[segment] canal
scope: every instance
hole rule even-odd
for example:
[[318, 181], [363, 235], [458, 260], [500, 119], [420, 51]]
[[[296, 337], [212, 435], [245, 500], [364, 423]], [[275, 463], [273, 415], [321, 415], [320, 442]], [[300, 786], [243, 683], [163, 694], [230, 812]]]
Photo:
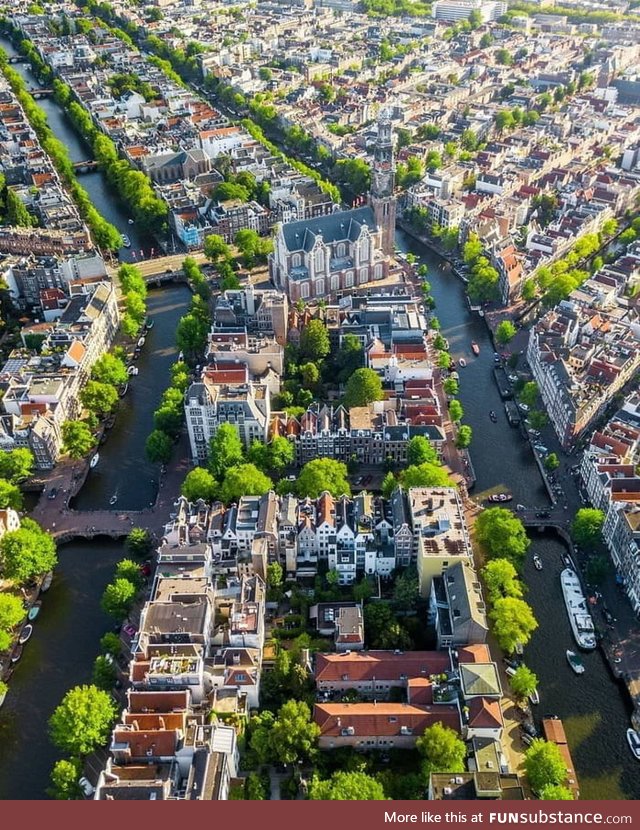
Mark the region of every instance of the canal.
[[[566, 661], [565, 650], [575, 647], [565, 610], [559, 583], [564, 545], [555, 535], [533, 533], [524, 578], [528, 588], [526, 598], [533, 607], [539, 626], [525, 650], [525, 660], [539, 677], [541, 702], [534, 714], [537, 718], [555, 713], [563, 720], [579, 779], [582, 797], [593, 799], [640, 799], [640, 778], [637, 765], [628, 748], [625, 733], [630, 724], [630, 705], [626, 691], [612, 676], [599, 650], [584, 656], [586, 670], [583, 676], [574, 675]], [[493, 346], [484, 320], [469, 311], [464, 286], [434, 253], [402, 233], [398, 233], [397, 242], [402, 251], [411, 250], [428, 269], [428, 276], [436, 306], [435, 311], [456, 362], [463, 356], [468, 365], [460, 370], [460, 399], [465, 411], [464, 420], [474, 430], [470, 451], [477, 478], [472, 497], [479, 502], [491, 488], [506, 489], [514, 495], [514, 502], [532, 506], [549, 506], [549, 499], [530, 448], [518, 430], [509, 427], [493, 375]], [[544, 563], [543, 571], [537, 571], [531, 562], [536, 552]], [[469, 347], [472, 341], [478, 342], [480, 353], [476, 358]], [[493, 408], [499, 421], [494, 425], [487, 415]]]

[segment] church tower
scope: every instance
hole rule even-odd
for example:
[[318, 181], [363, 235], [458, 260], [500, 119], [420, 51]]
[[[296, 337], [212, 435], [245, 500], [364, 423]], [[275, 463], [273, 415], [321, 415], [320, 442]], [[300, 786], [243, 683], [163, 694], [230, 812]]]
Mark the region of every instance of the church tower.
[[391, 120], [387, 114], [383, 112], [378, 122], [378, 133], [374, 153], [374, 159], [372, 169], [372, 179], [369, 203], [374, 213], [377, 226], [381, 231], [382, 249], [385, 255], [393, 255], [395, 242], [396, 201], [394, 196], [395, 168], [392, 139]]

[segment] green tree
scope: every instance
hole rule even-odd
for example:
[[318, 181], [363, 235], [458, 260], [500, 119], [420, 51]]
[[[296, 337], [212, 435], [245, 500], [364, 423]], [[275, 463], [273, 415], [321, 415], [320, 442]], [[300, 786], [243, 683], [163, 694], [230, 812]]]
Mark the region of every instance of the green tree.
[[374, 649], [404, 649], [410, 647], [411, 642], [407, 632], [400, 624], [396, 618], [389, 602], [379, 601], [365, 605], [364, 611], [365, 631], [368, 647]]
[[148, 459], [154, 463], [161, 463], [165, 464], [169, 462], [171, 458], [173, 447], [173, 442], [171, 437], [165, 432], [156, 429], [150, 433], [146, 441], [145, 448], [145, 452]]
[[100, 647], [103, 654], [108, 655], [115, 659], [122, 653], [122, 642], [118, 634], [111, 632], [106, 632], [100, 640]]
[[545, 458], [544, 465], [546, 470], [552, 472], [560, 466], [560, 462], [556, 453], [551, 453]]
[[506, 558], [518, 569], [522, 563], [530, 542], [521, 521], [510, 511], [497, 507], [485, 510], [477, 517], [474, 527], [476, 539], [489, 558]]
[[363, 772], [353, 772], [339, 771], [334, 773], [330, 779], [321, 781], [314, 777], [309, 790], [309, 799], [314, 800], [361, 800], [365, 801], [374, 800], [386, 800], [385, 792], [381, 784], [374, 778]]
[[590, 557], [587, 565], [586, 576], [589, 584], [599, 585], [603, 583], [610, 571], [611, 567], [609, 558], [607, 556], [597, 555], [599, 556]]
[[188, 313], [180, 319], [176, 332], [176, 344], [183, 353], [190, 356], [192, 359], [204, 353], [206, 346], [207, 336], [209, 329], [207, 322], [193, 313]]
[[230, 246], [224, 241], [223, 237], [217, 234], [210, 234], [205, 237], [204, 242], [204, 255], [211, 261], [215, 263], [222, 259], [226, 259], [230, 254]]
[[463, 408], [461, 404], [457, 399], [454, 399], [449, 402], [449, 415], [451, 419], [454, 423], [461, 421], [464, 414]]
[[94, 445], [95, 440], [87, 424], [81, 421], [65, 421], [62, 426], [63, 449], [72, 459], [77, 459], [87, 456]]
[[125, 384], [128, 380], [127, 367], [123, 360], [110, 353], [105, 353], [95, 362], [91, 370], [91, 379], [102, 384], [109, 384], [113, 386], [117, 386]]
[[338, 379], [341, 383], [345, 383], [356, 370], [362, 367], [364, 356], [364, 351], [359, 338], [351, 334], [347, 334], [342, 339], [341, 345], [336, 357], [336, 365], [338, 369]]
[[11, 508], [15, 510], [21, 510], [23, 506], [23, 496], [21, 491], [18, 486], [0, 478], [0, 509]]
[[115, 579], [112, 583], [108, 584], [101, 599], [101, 606], [104, 611], [118, 621], [123, 621], [128, 615], [135, 601], [136, 591], [136, 587], [129, 581], [125, 579]]
[[348, 380], [345, 387], [344, 404], [346, 408], [365, 406], [369, 403], [383, 398], [382, 383], [379, 375], [374, 370], [367, 368], [360, 368], [355, 371]]
[[344, 463], [328, 458], [318, 458], [309, 462], [302, 468], [296, 484], [297, 494], [302, 497], [318, 498], [324, 490], [329, 492], [336, 498], [345, 495], [349, 496], [351, 492], [347, 477], [347, 469]]
[[395, 611], [399, 613], [405, 613], [415, 610], [419, 595], [419, 590], [418, 575], [415, 568], [408, 568], [400, 573], [395, 580], [392, 595], [392, 605]]
[[8, 189], [6, 193], [5, 201], [6, 205], [6, 212], [5, 216], [7, 225], [28, 228], [38, 223], [30, 213], [15, 191]]
[[78, 782], [82, 772], [81, 761], [77, 758], [58, 760], [54, 765], [51, 774], [51, 786], [47, 791], [51, 798], [58, 800], [79, 800], [82, 796], [82, 792]]
[[601, 533], [605, 517], [603, 511], [592, 508], [583, 508], [577, 511], [571, 526], [571, 534], [576, 544], [584, 548], [593, 547], [601, 541]]
[[7, 593], [0, 593], [0, 632], [9, 632], [19, 624], [25, 618], [25, 611], [22, 602], [17, 596]]
[[448, 475], [444, 467], [435, 464], [423, 463], [424, 464], [407, 467], [400, 475], [400, 482], [405, 489], [416, 487], [453, 486], [453, 482]]
[[500, 345], [505, 345], [511, 341], [517, 332], [516, 328], [512, 322], [508, 320], [504, 320], [497, 326], [495, 334], [496, 340]]
[[539, 796], [540, 800], [574, 800], [572, 792], [568, 787], [561, 785], [546, 785], [540, 792]]
[[521, 599], [513, 597], [506, 597], [495, 600], [493, 607], [488, 616], [493, 623], [494, 634], [501, 648], [507, 653], [512, 653], [515, 649], [517, 644], [526, 645], [538, 625], [530, 606]]
[[26, 448], [18, 448], [13, 450], [0, 452], [0, 477], [7, 480], [13, 484], [17, 484], [30, 476], [32, 472], [34, 463], [34, 457], [32, 451]]
[[498, 64], [509, 66], [513, 64], [514, 60], [513, 56], [509, 50], [505, 48], [501, 48], [497, 50], [496, 49], [495, 58]]
[[20, 529], [6, 533], [0, 540], [0, 558], [5, 578], [14, 580], [20, 584], [24, 584], [32, 579], [53, 569], [57, 563], [56, 546], [54, 540], [33, 521], [28, 519], [23, 519]]
[[467, 425], [461, 425], [458, 430], [458, 433], [456, 439], [456, 447], [460, 449], [468, 448], [470, 446], [472, 439], [472, 428]]
[[188, 473], [183, 482], [181, 488], [181, 494], [191, 502], [201, 499], [207, 502], [211, 502], [215, 499], [218, 489], [218, 484], [212, 474], [206, 469], [200, 467], [196, 467]]
[[429, 439], [423, 436], [415, 436], [409, 442], [407, 446], [407, 463], [410, 465], [419, 465], [423, 463], [436, 463], [438, 460], [437, 452], [430, 443]]
[[317, 365], [311, 361], [303, 364], [299, 367], [299, 371], [303, 386], [307, 389], [314, 390], [317, 386], [320, 380], [320, 372]]
[[115, 721], [117, 709], [115, 703], [108, 693], [91, 685], [76, 686], [68, 692], [49, 720], [49, 730], [51, 739], [55, 746], [62, 751], [74, 756], [84, 757], [105, 744]]
[[281, 565], [277, 562], [273, 562], [267, 566], [267, 586], [271, 588], [281, 588], [283, 583], [283, 570]]
[[261, 776], [255, 773], [250, 773], [245, 782], [245, 800], [266, 800], [268, 796], [267, 788], [263, 779]]
[[221, 499], [226, 503], [237, 502], [242, 496], [251, 495], [262, 495], [274, 488], [272, 480], [251, 463], [245, 463], [229, 468], [225, 476], [221, 488]]
[[362, 159], [355, 158], [351, 159], [339, 159], [334, 166], [333, 170], [335, 178], [340, 185], [344, 185], [353, 197], [363, 195], [369, 191], [371, 183], [371, 171], [369, 165]]
[[530, 381], [525, 384], [519, 396], [521, 402], [531, 408], [535, 407], [538, 397], [539, 391], [538, 384], [534, 381]]
[[536, 430], [540, 430], [544, 428], [548, 423], [548, 416], [543, 412], [538, 410], [534, 410], [529, 412], [529, 420], [532, 428]]
[[540, 793], [549, 786], [561, 785], [565, 783], [567, 776], [566, 764], [557, 745], [541, 739], [535, 739], [527, 749], [525, 755], [525, 769], [530, 785], [535, 793]]
[[393, 472], [388, 471], [385, 476], [382, 483], [382, 494], [385, 499], [390, 499], [393, 492], [398, 485], [398, 482]]
[[108, 692], [114, 687], [117, 677], [117, 672], [114, 663], [104, 655], [100, 655], [96, 659], [94, 663], [92, 675], [92, 682], [97, 688]]
[[131, 559], [123, 559], [117, 563], [115, 571], [115, 579], [125, 579], [132, 583], [138, 591], [142, 586], [143, 580], [143, 576], [138, 563]]
[[106, 414], [112, 411], [118, 400], [118, 392], [113, 386], [92, 380], [89, 380], [79, 395], [82, 405], [97, 415]]
[[237, 428], [231, 424], [221, 424], [209, 444], [209, 450], [208, 469], [216, 479], [221, 480], [229, 469], [242, 463], [243, 459], [243, 449]]
[[309, 360], [315, 361], [319, 361], [326, 357], [330, 352], [330, 342], [328, 332], [324, 323], [316, 319], [312, 319], [304, 328], [300, 337], [300, 356]]
[[143, 528], [134, 527], [127, 536], [125, 542], [125, 548], [130, 555], [141, 559], [149, 555], [153, 547], [153, 542], [149, 531]]
[[269, 445], [268, 450], [269, 467], [276, 473], [280, 473], [295, 461], [295, 447], [291, 441], [281, 436], [276, 436]]
[[422, 737], [418, 738], [416, 742], [416, 748], [423, 758], [422, 769], [424, 777], [428, 780], [429, 774], [438, 772], [457, 773], [465, 771], [466, 746], [455, 731], [440, 723], [435, 723], [426, 729]]
[[535, 673], [525, 665], [523, 664], [516, 669], [515, 673], [510, 679], [510, 684], [513, 691], [517, 698], [521, 699], [525, 699], [537, 689], [538, 683], [538, 679]]
[[293, 764], [300, 760], [307, 761], [312, 759], [316, 753], [317, 741], [320, 731], [319, 727], [311, 720], [311, 712], [306, 702], [290, 700], [281, 706], [270, 731], [269, 740], [272, 756], [282, 763]]
[[496, 599], [507, 597], [521, 598], [523, 593], [521, 585], [518, 579], [518, 573], [510, 560], [500, 558], [496, 558], [489, 561], [482, 570], [482, 574], [487, 590], [488, 596], [491, 602], [495, 602]]

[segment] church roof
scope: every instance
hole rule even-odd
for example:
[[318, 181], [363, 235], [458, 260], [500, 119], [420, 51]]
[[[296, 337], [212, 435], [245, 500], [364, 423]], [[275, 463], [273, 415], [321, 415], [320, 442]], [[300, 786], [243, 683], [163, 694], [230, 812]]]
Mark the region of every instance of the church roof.
[[310, 250], [313, 246], [317, 236], [321, 234], [325, 242], [335, 242], [343, 240], [354, 240], [358, 238], [362, 225], [365, 224], [373, 231], [377, 228], [373, 210], [367, 206], [346, 211], [341, 211], [307, 220], [303, 220], [284, 224], [282, 228], [285, 243], [288, 251]]

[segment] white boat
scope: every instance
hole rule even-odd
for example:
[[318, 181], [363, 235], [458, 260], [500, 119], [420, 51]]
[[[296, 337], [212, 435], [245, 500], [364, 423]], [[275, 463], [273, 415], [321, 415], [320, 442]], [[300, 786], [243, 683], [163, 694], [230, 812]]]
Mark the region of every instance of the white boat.
[[109, 502], [109, 503], [112, 507], [117, 501], [118, 497], [117, 493], [114, 493], [110, 499]]
[[140, 337], [137, 343], [137, 347], [140, 348], [144, 345], [145, 341], [145, 337], [143, 336], [141, 337]]
[[633, 729], [629, 728], [626, 732], [627, 741], [632, 752], [634, 756], [637, 760], [640, 760], [640, 732]]
[[134, 220], [131, 218], [128, 219], [128, 224], [132, 225], [134, 224]]
[[40, 590], [43, 593], [50, 589], [53, 578], [53, 572], [51, 571], [45, 575]]
[[561, 586], [567, 612], [574, 637], [579, 647], [586, 650], [595, 649], [596, 645], [595, 629], [579, 579], [575, 571], [570, 568], [566, 568], [560, 574]]
[[137, 368], [133, 365], [131, 365], [127, 368], [127, 372], [129, 376], [133, 376], [138, 373], [137, 372]]
[[460, 358], [459, 361], [459, 366], [463, 368], [467, 366], [466, 361], [464, 358]]
[[539, 705], [540, 699], [539, 694], [537, 688], [528, 696], [528, 697], [531, 704], [535, 705]]
[[128, 236], [124, 234], [122, 234], [122, 239], [121, 239], [123, 247], [127, 248], [131, 247], [131, 242]]
[[99, 453], [95, 453], [93, 457], [91, 458], [90, 465], [91, 468], [95, 468], [99, 461]]
[[585, 668], [580, 657], [576, 652], [567, 649], [566, 654], [567, 660], [570, 666], [575, 673], [579, 675], [584, 674]]
[[118, 393], [121, 398], [125, 396], [128, 390], [128, 388], [129, 384], [127, 383], [122, 387], [120, 388], [119, 393]]
[[27, 624], [22, 630], [18, 640], [19, 644], [24, 644], [29, 639], [33, 632], [33, 625]]
[[543, 568], [542, 562], [540, 558], [537, 554], [534, 554], [533, 558], [533, 562], [534, 566], [537, 570], [542, 570]]
[[6, 697], [8, 690], [3, 691], [5, 692], [0, 692], [0, 708], [1, 708], [6, 698]]

